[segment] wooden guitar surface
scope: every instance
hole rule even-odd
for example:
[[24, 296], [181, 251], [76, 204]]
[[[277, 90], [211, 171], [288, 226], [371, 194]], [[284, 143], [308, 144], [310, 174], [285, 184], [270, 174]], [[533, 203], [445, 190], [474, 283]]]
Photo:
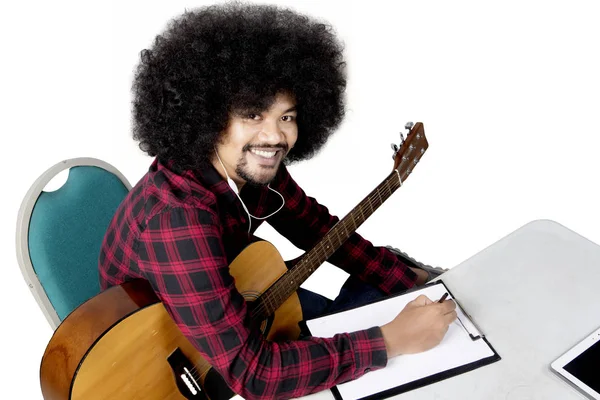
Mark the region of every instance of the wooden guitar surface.
[[[138, 399], [142, 400], [185, 399], [176, 386], [174, 375], [166, 359], [175, 349], [180, 348], [186, 357], [194, 363], [201, 383], [211, 366], [183, 335], [146, 281], [136, 280], [106, 290], [83, 304], [67, 317], [56, 330], [43, 356], [40, 375], [44, 400], [109, 400]], [[265, 241], [251, 243], [228, 267], [238, 290], [248, 302], [252, 302], [267, 288], [288, 270], [276, 247]], [[270, 340], [296, 339], [300, 332], [298, 322], [303, 319], [298, 296], [294, 294], [283, 303], [275, 313], [266, 338]]]

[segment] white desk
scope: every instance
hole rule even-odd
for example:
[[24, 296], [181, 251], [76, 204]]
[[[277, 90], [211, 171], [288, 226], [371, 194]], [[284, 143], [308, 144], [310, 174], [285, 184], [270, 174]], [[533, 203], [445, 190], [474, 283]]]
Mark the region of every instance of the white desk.
[[[495, 363], [449, 379], [393, 397], [404, 400], [428, 399], [443, 400], [556, 400], [581, 399], [585, 398], [552, 373], [549, 368], [550, 363], [568, 349], [600, 326], [600, 246], [553, 221], [540, 220], [531, 222], [440, 276], [485, 334], [502, 359]], [[333, 400], [331, 392], [327, 390], [302, 398], [306, 400]]]

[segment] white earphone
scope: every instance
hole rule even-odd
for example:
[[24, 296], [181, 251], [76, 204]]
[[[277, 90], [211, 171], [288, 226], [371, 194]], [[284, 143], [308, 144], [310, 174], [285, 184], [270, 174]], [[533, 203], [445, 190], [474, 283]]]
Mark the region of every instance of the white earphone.
[[251, 218], [254, 218], [258, 220], [263, 220], [268, 218], [275, 214], [282, 209], [285, 204], [285, 200], [283, 196], [278, 192], [270, 187], [270, 184], [267, 185], [268, 189], [278, 194], [281, 198], [283, 202], [281, 206], [276, 211], [269, 215], [265, 217], [257, 217], [252, 215], [248, 210], [243, 201], [239, 195], [239, 191], [237, 186], [234, 181], [230, 178], [224, 165], [220, 158], [220, 157], [215, 147], [215, 153], [224, 171], [227, 178], [227, 182], [230, 187], [234, 192], [240, 201], [249, 218], [248, 217], [249, 222], [248, 233], [250, 233], [251, 227]]

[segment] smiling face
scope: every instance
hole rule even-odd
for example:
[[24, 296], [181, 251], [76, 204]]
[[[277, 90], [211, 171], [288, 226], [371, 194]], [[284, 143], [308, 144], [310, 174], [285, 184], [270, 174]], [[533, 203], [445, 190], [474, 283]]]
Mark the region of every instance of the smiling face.
[[[242, 115], [231, 115], [228, 126], [222, 134], [220, 142], [216, 144], [216, 150], [230, 178], [235, 182], [239, 190], [246, 183], [257, 185], [267, 185], [275, 176], [280, 164], [285, 156], [294, 145], [297, 139], [298, 131], [296, 119], [297, 115], [295, 100], [289, 94], [279, 93], [270, 108], [264, 111], [249, 112]], [[224, 169], [215, 154], [212, 160], [213, 165], [222, 177], [226, 179]]]

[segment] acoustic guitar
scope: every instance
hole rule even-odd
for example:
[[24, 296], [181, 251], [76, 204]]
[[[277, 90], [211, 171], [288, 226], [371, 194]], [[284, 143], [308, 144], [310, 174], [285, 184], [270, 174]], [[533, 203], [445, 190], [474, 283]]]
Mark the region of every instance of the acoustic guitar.
[[[209, 364], [181, 332], [170, 317], [146, 280], [133, 280], [106, 290], [77, 307], [56, 329], [42, 357], [40, 376], [42, 393], [45, 400], [142, 400], [197, 399], [224, 400], [235, 395], [218, 372]], [[394, 164], [393, 171], [350, 212], [342, 219], [310, 250], [297, 260], [290, 270], [276, 248], [266, 241], [253, 242], [234, 259], [229, 268], [237, 289], [247, 301], [251, 323], [270, 341], [297, 339], [300, 333], [298, 322], [304, 319], [296, 291], [304, 281], [344, 243], [348, 238], [376, 209], [400, 187], [410, 174], [428, 147], [422, 123], [409, 123], [404, 127], [410, 131], [400, 145], [392, 144]]]

